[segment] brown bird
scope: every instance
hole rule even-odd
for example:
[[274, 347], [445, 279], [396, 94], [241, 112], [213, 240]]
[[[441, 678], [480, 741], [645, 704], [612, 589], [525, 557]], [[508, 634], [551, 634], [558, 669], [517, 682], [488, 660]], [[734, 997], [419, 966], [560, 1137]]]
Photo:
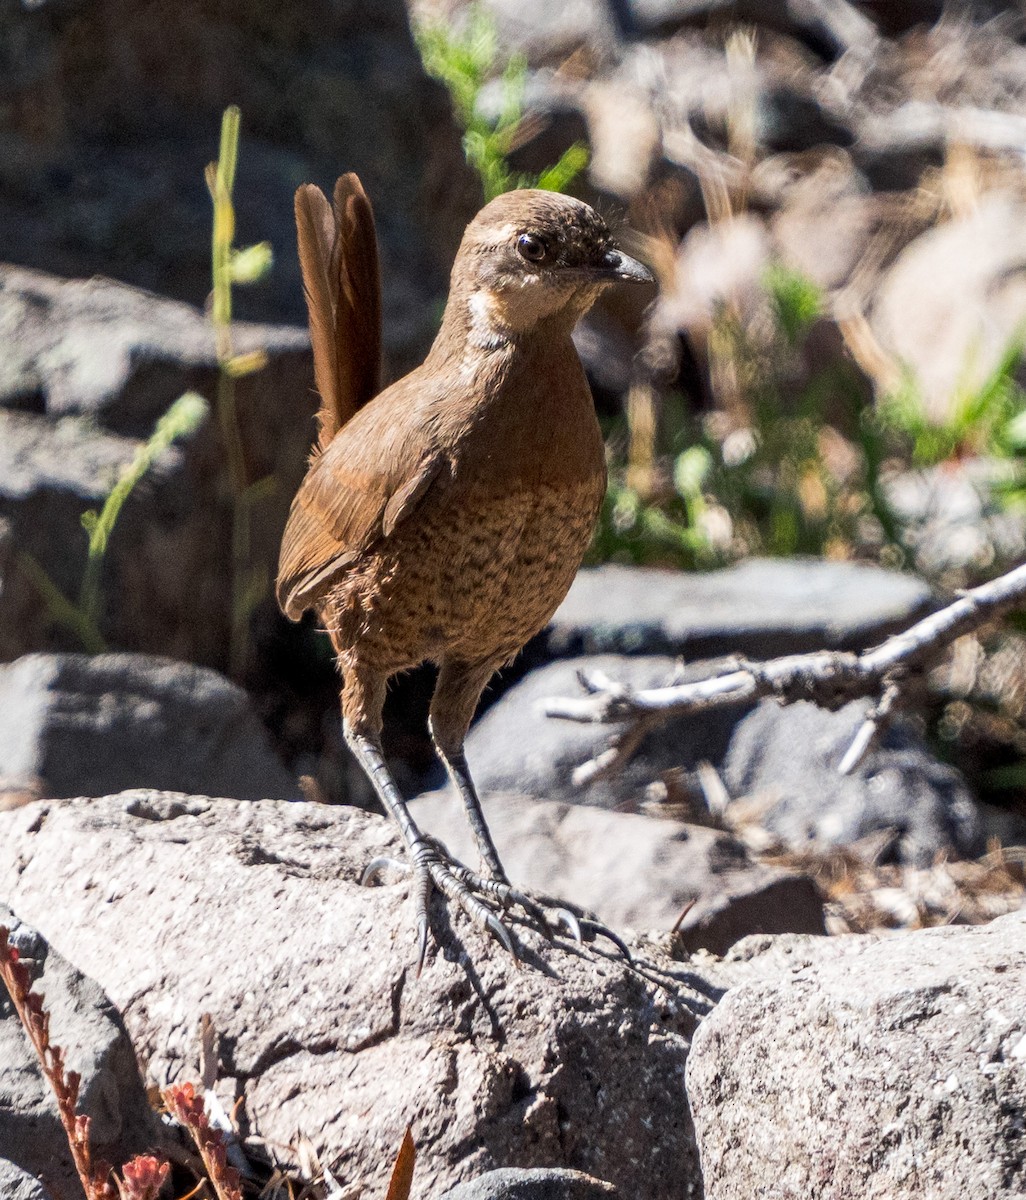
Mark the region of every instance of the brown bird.
[[[515, 953], [508, 931], [496, 913], [517, 906], [546, 923], [542, 904], [510, 885], [487, 827], [464, 754], [465, 737], [486, 682], [549, 620], [569, 588], [589, 543], [606, 484], [603, 445], [590, 391], [570, 333], [603, 289], [620, 281], [652, 282], [648, 269], [616, 248], [605, 222], [590, 206], [566, 196], [535, 190], [510, 191], [489, 203], [468, 226], [457, 254], [441, 328], [424, 364], [379, 393], [380, 285], [372, 208], [355, 174], [339, 178], [331, 204], [313, 184], [301, 187], [295, 195], [299, 250], [310, 320], [316, 383], [321, 398], [319, 440], [307, 475], [293, 502], [281, 549], [276, 598], [284, 613], [294, 621], [313, 608], [330, 635], [342, 676], [341, 704], [345, 737], [383, 804], [399, 826], [413, 869], [420, 966], [427, 950], [429, 892], [434, 885]], [[396, 787], [381, 750], [382, 712], [388, 678], [426, 660], [440, 667], [430, 710], [430, 736], [464, 802], [487, 875], [472, 872], [417, 826]], [[565, 909], [556, 915], [579, 938], [579, 926]]]

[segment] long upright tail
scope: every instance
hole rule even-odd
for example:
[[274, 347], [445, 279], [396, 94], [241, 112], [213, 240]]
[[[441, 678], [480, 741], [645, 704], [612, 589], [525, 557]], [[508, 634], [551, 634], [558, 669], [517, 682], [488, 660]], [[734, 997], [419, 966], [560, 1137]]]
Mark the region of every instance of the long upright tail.
[[316, 386], [320, 395], [318, 450], [323, 451], [342, 426], [380, 390], [381, 328], [380, 276], [374, 219], [371, 204], [356, 174], [348, 172], [336, 181], [331, 206], [320, 188], [308, 183], [296, 190], [295, 203], [299, 257], [308, 310]]

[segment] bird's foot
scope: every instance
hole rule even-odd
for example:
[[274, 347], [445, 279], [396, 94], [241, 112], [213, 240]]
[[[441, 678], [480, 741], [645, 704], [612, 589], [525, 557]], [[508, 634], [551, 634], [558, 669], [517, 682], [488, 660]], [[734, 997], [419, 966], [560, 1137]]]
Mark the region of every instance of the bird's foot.
[[475, 873], [457, 860], [435, 839], [426, 839], [415, 849], [413, 865], [388, 857], [375, 858], [365, 869], [360, 882], [365, 885], [376, 883], [387, 870], [413, 875], [418, 938], [417, 975], [421, 972], [426, 956], [429, 930], [428, 903], [432, 886], [461, 907], [478, 927], [494, 936], [519, 964], [519, 956], [510, 930], [493, 905], [505, 916], [518, 907], [550, 938], [563, 930], [579, 945], [601, 936], [612, 942], [628, 962], [632, 960], [628, 948], [616, 933], [575, 907], [543, 897], [536, 897], [515, 888], [505, 878], [488, 878]]

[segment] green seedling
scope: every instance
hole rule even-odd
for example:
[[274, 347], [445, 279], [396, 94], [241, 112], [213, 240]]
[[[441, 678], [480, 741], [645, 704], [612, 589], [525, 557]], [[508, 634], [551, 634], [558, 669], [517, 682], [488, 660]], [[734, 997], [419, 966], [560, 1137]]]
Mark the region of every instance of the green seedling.
[[39, 562], [29, 552], [21, 551], [18, 558], [21, 569], [38, 590], [52, 619], [75, 634], [88, 653], [103, 653], [109, 648], [100, 630], [102, 615], [101, 583], [103, 566], [111, 536], [124, 505], [137, 485], [149, 471], [157, 458], [177, 440], [191, 434], [207, 415], [207, 402], [196, 393], [188, 392], [178, 398], [158, 421], [149, 439], [141, 445], [130, 463], [125, 466], [99, 510], [91, 509], [83, 513], [81, 520], [88, 537], [87, 558], [77, 600], [70, 600], [56, 585]]
[[[581, 143], [573, 143], [555, 163], [536, 176], [513, 172], [507, 161], [522, 130], [528, 69], [524, 55], [514, 54], [499, 72], [500, 53], [497, 26], [492, 15], [480, 5], [470, 6], [464, 23], [459, 29], [442, 21], [423, 22], [415, 27], [416, 40], [426, 71], [448, 88], [456, 118], [464, 130], [465, 157], [481, 179], [486, 202], [505, 192], [519, 187], [535, 187], [564, 193], [588, 164], [588, 149]], [[501, 101], [497, 115], [485, 115], [480, 106], [481, 90], [498, 75], [501, 81]]]
[[240, 250], [234, 246], [236, 222], [233, 194], [239, 149], [240, 109], [232, 105], [223, 113], [218, 160], [206, 168], [206, 180], [213, 204], [211, 321], [215, 332], [218, 373], [216, 413], [226, 457], [227, 471], [233, 502], [231, 549], [231, 591], [229, 669], [234, 679], [244, 678], [250, 658], [250, 622], [254, 610], [268, 594], [269, 581], [265, 567], [252, 562], [252, 516], [254, 507], [275, 491], [277, 482], [273, 474], [252, 482], [248, 478], [236, 396], [236, 380], [266, 367], [267, 357], [263, 351], [235, 354], [232, 337], [232, 290], [234, 285], [248, 285], [263, 279], [274, 265], [271, 245], [265, 241]]

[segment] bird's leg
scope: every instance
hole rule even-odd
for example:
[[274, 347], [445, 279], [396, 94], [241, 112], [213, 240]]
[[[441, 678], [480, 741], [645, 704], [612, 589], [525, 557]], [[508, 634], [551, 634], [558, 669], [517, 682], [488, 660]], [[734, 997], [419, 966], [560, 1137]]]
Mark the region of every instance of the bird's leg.
[[435, 747], [463, 801], [481, 858], [492, 878], [483, 880], [462, 868], [464, 881], [480, 892], [490, 893], [506, 908], [518, 906], [534, 918], [546, 932], [562, 927], [579, 943], [598, 934], [609, 937], [629, 959], [629, 952], [617, 936], [600, 924], [573, 910], [563, 902], [549, 902], [512, 887], [501, 862], [485, 818], [464, 752], [465, 738], [484, 687], [500, 663], [492, 659], [475, 662], [447, 659], [442, 662], [431, 705], [429, 727]]
[[497, 664], [491, 661], [470, 663], [446, 659], [442, 664], [431, 704], [429, 728], [435, 747], [464, 804], [473, 835], [483, 862], [494, 880], [508, 885], [509, 881], [500, 860], [489, 829], [469, 770], [464, 751], [465, 738], [481, 695]]
[[[437, 841], [424, 835], [415, 822], [397, 788], [383, 755], [381, 743], [381, 720], [386, 682], [385, 677], [349, 669], [346, 673], [342, 694], [343, 726], [345, 738], [385, 809], [397, 824], [410, 857], [414, 880], [414, 895], [418, 934], [418, 976], [425, 960], [429, 927], [428, 902], [432, 884], [451, 900], [459, 904], [478, 926], [493, 933], [515, 959], [516, 953], [509, 932], [493, 911], [474, 894], [473, 883], [475, 876], [452, 858]], [[380, 859], [364, 872], [364, 883], [372, 877]]]

